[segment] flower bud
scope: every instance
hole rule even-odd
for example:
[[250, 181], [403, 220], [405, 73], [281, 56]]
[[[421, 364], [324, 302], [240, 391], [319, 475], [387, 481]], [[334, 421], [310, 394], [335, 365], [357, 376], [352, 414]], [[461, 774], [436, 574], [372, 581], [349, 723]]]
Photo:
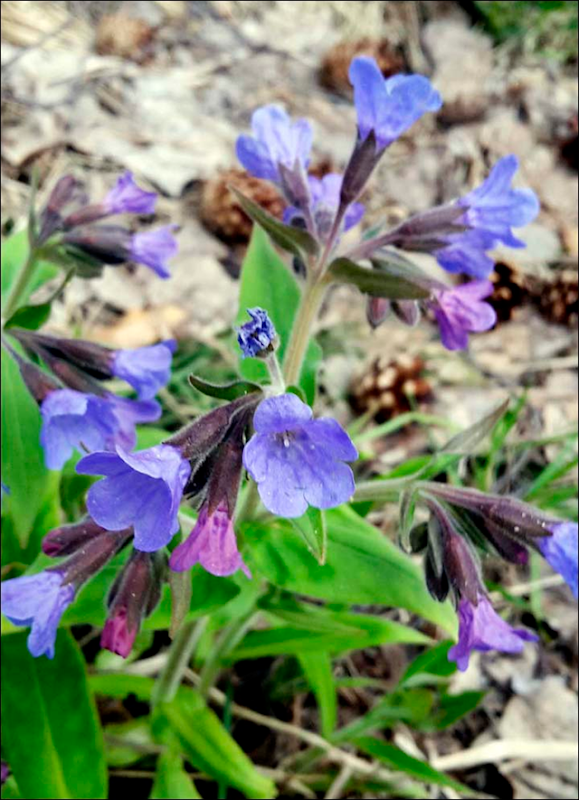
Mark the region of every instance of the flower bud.
[[383, 323], [387, 317], [392, 307], [391, 301], [386, 298], [369, 296], [367, 300], [366, 309], [366, 315], [369, 323], [374, 330]]
[[[45, 535], [42, 541], [42, 550], [48, 557], [58, 557], [70, 555], [74, 553], [98, 536], [107, 533], [105, 529], [95, 523], [89, 516], [79, 522], [59, 527], [54, 529]], [[131, 530], [126, 530], [128, 536]]]

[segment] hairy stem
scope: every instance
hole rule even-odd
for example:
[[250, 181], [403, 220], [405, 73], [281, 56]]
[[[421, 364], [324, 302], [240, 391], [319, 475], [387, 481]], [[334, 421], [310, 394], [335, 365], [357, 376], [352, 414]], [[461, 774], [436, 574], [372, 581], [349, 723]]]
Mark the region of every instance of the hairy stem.
[[326, 288], [326, 282], [320, 279], [318, 275], [310, 274], [304, 287], [299, 308], [295, 319], [284, 362], [284, 373], [286, 384], [298, 384], [313, 325], [319, 310]]
[[171, 645], [168, 654], [167, 662], [157, 680], [152, 701], [154, 705], [160, 702], [170, 702], [175, 696], [183, 678], [184, 673], [187, 668], [192, 655], [207, 624], [207, 617], [197, 620], [191, 621], [182, 625]]
[[256, 614], [253, 608], [240, 618], [231, 622], [224, 630], [219, 641], [212, 649], [201, 671], [200, 675], [199, 692], [205, 698], [213, 686], [222, 667], [222, 662], [225, 656], [234, 649], [241, 640], [253, 622]]

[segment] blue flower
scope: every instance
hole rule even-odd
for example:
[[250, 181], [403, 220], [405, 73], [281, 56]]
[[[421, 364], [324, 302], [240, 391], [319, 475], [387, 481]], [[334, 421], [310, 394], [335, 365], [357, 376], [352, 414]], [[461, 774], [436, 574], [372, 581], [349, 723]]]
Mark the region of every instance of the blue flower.
[[117, 179], [115, 186], [108, 192], [102, 204], [105, 213], [110, 215], [127, 213], [144, 214], [154, 214], [157, 198], [156, 192], [148, 192], [140, 188], [135, 182], [131, 172], [127, 171]]
[[[335, 173], [331, 173], [320, 179], [313, 176], [308, 176], [308, 181], [311, 200], [311, 209], [319, 237], [322, 241], [326, 240], [331, 230], [340, 202], [340, 195], [342, 186], [343, 176]], [[345, 212], [342, 229], [346, 231], [357, 225], [363, 217], [365, 210], [364, 204], [359, 203], [352, 203]], [[289, 206], [284, 211], [284, 223], [289, 224], [298, 218], [303, 219], [303, 214], [299, 209], [293, 206]]]
[[107, 530], [116, 531], [134, 526], [135, 548], [147, 552], [152, 552], [166, 545], [179, 528], [178, 511], [184, 488], [191, 472], [190, 464], [174, 446], [161, 444], [145, 450], [129, 453], [119, 449], [114, 453], [101, 452], [86, 456], [77, 464], [76, 471], [81, 474], [106, 476], [90, 488], [87, 497], [87, 509], [92, 519]]
[[485, 652], [492, 650], [514, 654], [522, 652], [525, 641], [537, 641], [538, 637], [524, 629], [514, 629], [495, 612], [488, 598], [483, 595], [479, 595], [477, 605], [465, 597], [461, 598], [458, 609], [459, 625], [459, 642], [449, 650], [448, 659], [456, 662], [459, 670], [465, 671], [468, 667], [471, 652], [475, 650]]
[[428, 78], [420, 75], [397, 75], [385, 80], [375, 60], [365, 56], [360, 56], [353, 59], [349, 71], [350, 81], [354, 88], [354, 101], [357, 113], [359, 137], [363, 141], [373, 132], [375, 137], [377, 150], [381, 151], [389, 145], [416, 122], [424, 113], [438, 111], [442, 104], [441, 96], [432, 86]]
[[456, 350], [465, 349], [468, 345], [468, 333], [473, 332], [482, 332], [491, 329], [496, 323], [497, 318], [495, 310], [487, 303], [482, 300], [493, 293], [493, 284], [489, 281], [472, 281], [454, 288], [435, 290], [430, 304], [439, 325], [443, 345], [449, 350]]
[[59, 571], [47, 570], [34, 575], [20, 577], [2, 582], [1, 591], [2, 612], [14, 625], [32, 627], [27, 641], [28, 649], [33, 656], [45, 655], [49, 658], [53, 658], [56, 635], [60, 620], [65, 610], [73, 601], [75, 594], [75, 587], [70, 583], [63, 584], [63, 576]]
[[172, 356], [176, 348], [176, 342], [171, 339], [155, 345], [133, 349], [123, 349], [115, 352], [112, 361], [112, 374], [126, 381], [137, 391], [140, 400], [147, 400], [153, 398], [169, 381], [171, 370]]
[[161, 407], [154, 401], [139, 402], [117, 397], [111, 394], [103, 396], [88, 394], [70, 389], [59, 389], [48, 394], [40, 406], [42, 422], [40, 441], [45, 453], [45, 462], [48, 469], [55, 470], [61, 469], [75, 450], [82, 452], [112, 449], [118, 444], [128, 448], [134, 447], [136, 438], [135, 423], [154, 421], [160, 417]]
[[568, 522], [561, 522], [552, 525], [550, 529], [551, 535], [539, 538], [538, 543], [540, 551], [550, 566], [564, 578], [577, 599], [578, 593], [578, 527], [576, 523]]
[[168, 225], [161, 228], [150, 231], [134, 234], [130, 243], [130, 258], [136, 262], [149, 267], [160, 277], [165, 279], [171, 276], [166, 262], [178, 253], [178, 245], [172, 233], [177, 226], [173, 225]]
[[466, 273], [478, 278], [486, 278], [494, 267], [494, 261], [484, 252], [494, 248], [500, 243], [513, 248], [523, 248], [526, 244], [514, 236], [512, 229], [524, 226], [532, 221], [539, 213], [539, 200], [531, 189], [512, 189], [511, 181], [519, 166], [516, 156], [510, 155], [498, 161], [485, 181], [477, 188], [457, 201], [457, 205], [465, 209], [464, 214], [454, 221], [458, 224], [466, 225], [469, 229], [461, 233], [451, 234], [445, 237], [446, 246], [436, 251], [436, 258], [442, 267], [451, 273]]
[[356, 460], [357, 452], [349, 437], [336, 420], [330, 419], [312, 419], [312, 410], [293, 393], [264, 399], [254, 414], [255, 434], [245, 446], [243, 453], [243, 463], [250, 476], [257, 484], [261, 500], [269, 511], [282, 517], [292, 518], [301, 516], [309, 505], [322, 509], [335, 507], [350, 499], [355, 488], [352, 470], [343, 462]]
[[251, 317], [250, 321], [237, 328], [237, 340], [244, 357], [254, 357], [271, 346], [276, 337], [276, 331], [266, 311], [260, 307], [256, 307], [251, 309], [247, 309], [247, 313]]
[[275, 105], [270, 105], [257, 109], [252, 116], [252, 127], [253, 135], [240, 135], [237, 140], [236, 147], [237, 156], [242, 165], [254, 176], [276, 182], [280, 181], [279, 166], [280, 164], [292, 171], [297, 162], [303, 169], [307, 168], [313, 139], [313, 131], [310, 123], [305, 119], [299, 119], [293, 123], [283, 108]]

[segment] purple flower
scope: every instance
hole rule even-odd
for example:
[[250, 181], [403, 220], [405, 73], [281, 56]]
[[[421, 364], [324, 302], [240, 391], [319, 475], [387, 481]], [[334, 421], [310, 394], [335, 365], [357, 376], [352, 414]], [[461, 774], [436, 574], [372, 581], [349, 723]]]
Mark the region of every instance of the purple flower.
[[251, 574], [239, 553], [232, 521], [226, 502], [222, 502], [213, 511], [209, 511], [207, 502], [202, 505], [197, 522], [187, 540], [175, 548], [171, 555], [169, 563], [172, 570], [179, 572], [186, 571], [198, 562], [210, 573], [217, 576], [228, 576], [240, 569], [251, 579]]
[[240, 135], [237, 140], [236, 147], [237, 156], [242, 165], [255, 177], [267, 179], [276, 182], [280, 182], [279, 164], [292, 171], [296, 163], [304, 169], [307, 168], [313, 137], [312, 127], [306, 119], [299, 119], [293, 123], [283, 108], [275, 105], [269, 105], [258, 109], [252, 114], [252, 127], [253, 135]]
[[57, 571], [49, 570], [32, 575], [28, 575], [5, 581], [1, 585], [2, 612], [14, 624], [20, 626], [31, 626], [31, 631], [27, 641], [28, 649], [33, 656], [45, 655], [49, 658], [53, 658], [57, 629], [63, 613], [72, 602], [75, 595], [75, 587], [69, 583], [63, 584], [63, 575]]
[[514, 629], [495, 612], [488, 598], [481, 594], [476, 605], [466, 598], [462, 597], [458, 606], [459, 628], [459, 642], [449, 650], [448, 659], [456, 662], [459, 670], [464, 671], [468, 668], [470, 654], [473, 649], [483, 652], [494, 650], [507, 653], [520, 653], [523, 649], [525, 641], [537, 641], [538, 637], [524, 629]]
[[538, 545], [542, 554], [551, 567], [563, 577], [571, 589], [576, 599], [578, 595], [578, 525], [571, 522], [561, 522], [550, 527], [551, 535], [538, 539]]
[[[340, 196], [343, 179], [341, 174], [331, 173], [320, 179], [313, 176], [308, 176], [308, 181], [311, 200], [311, 209], [319, 236], [323, 240], [327, 239], [329, 234], [340, 203]], [[358, 224], [366, 211], [364, 205], [360, 203], [352, 203], [348, 208], [344, 216], [342, 225], [345, 232]], [[284, 223], [289, 224], [297, 218], [303, 218], [302, 212], [294, 206], [288, 206], [284, 212]]]
[[109, 215], [128, 213], [143, 214], [154, 214], [157, 197], [156, 192], [148, 192], [140, 188], [135, 182], [131, 172], [127, 171], [117, 179], [115, 186], [108, 192], [103, 202], [103, 207]]
[[473, 281], [450, 289], [435, 290], [433, 294], [434, 298], [431, 305], [439, 325], [443, 345], [449, 350], [456, 350], [465, 349], [468, 345], [468, 332], [482, 332], [491, 329], [496, 323], [496, 311], [487, 303], [481, 301], [492, 294], [493, 288], [492, 283], [488, 281]]
[[178, 226], [168, 225], [158, 229], [135, 234], [132, 237], [130, 245], [130, 258], [136, 262], [150, 267], [158, 276], [165, 279], [171, 276], [166, 262], [178, 253], [178, 245], [172, 233]]
[[246, 310], [251, 320], [245, 323], [237, 329], [237, 339], [244, 358], [247, 357], [254, 357], [271, 346], [276, 337], [276, 331], [266, 311], [258, 307]]
[[103, 396], [89, 394], [70, 389], [59, 389], [48, 394], [41, 404], [42, 425], [40, 439], [45, 455], [45, 462], [48, 469], [60, 471], [74, 451], [85, 452], [113, 449], [117, 444], [132, 449], [136, 440], [135, 423], [154, 421], [159, 418], [162, 408], [154, 401], [133, 401], [110, 394]]
[[363, 141], [373, 132], [375, 137], [377, 150], [383, 150], [416, 122], [424, 113], [438, 111], [442, 104], [441, 97], [426, 77], [419, 75], [397, 75], [385, 80], [375, 60], [365, 56], [360, 56], [353, 59], [349, 71], [350, 81], [354, 88], [354, 101], [357, 113], [359, 137]]
[[106, 476], [90, 488], [87, 497], [87, 509], [94, 521], [108, 530], [115, 531], [134, 526], [135, 549], [151, 552], [164, 547], [179, 528], [178, 510], [184, 488], [191, 471], [188, 461], [182, 457], [178, 449], [170, 445], [162, 444], [132, 454], [117, 448], [116, 453], [99, 452], [83, 457], [76, 467], [77, 473]]
[[133, 349], [124, 349], [115, 351], [112, 362], [112, 372], [115, 376], [128, 382], [137, 392], [140, 400], [147, 400], [153, 398], [169, 381], [171, 370], [172, 356], [176, 348], [176, 342], [171, 339], [155, 345]]
[[494, 267], [494, 261], [484, 252], [494, 248], [500, 243], [513, 248], [525, 248], [525, 243], [515, 237], [512, 230], [530, 223], [539, 213], [539, 200], [531, 189], [512, 189], [511, 181], [519, 166], [517, 157], [511, 154], [497, 162], [484, 182], [474, 190], [457, 201], [457, 205], [465, 208], [465, 212], [455, 222], [470, 227], [467, 231], [446, 236], [447, 246], [436, 251], [436, 258], [442, 267], [452, 273], [466, 273], [478, 278], [486, 278]]
[[293, 393], [264, 399], [254, 414], [255, 436], [244, 446], [243, 463], [251, 478], [257, 483], [261, 499], [268, 510], [282, 517], [292, 518], [301, 516], [309, 505], [322, 509], [335, 507], [348, 500], [354, 492], [354, 479], [351, 469], [342, 462], [356, 460], [357, 452], [349, 437], [336, 420], [330, 419], [312, 419], [312, 410]]

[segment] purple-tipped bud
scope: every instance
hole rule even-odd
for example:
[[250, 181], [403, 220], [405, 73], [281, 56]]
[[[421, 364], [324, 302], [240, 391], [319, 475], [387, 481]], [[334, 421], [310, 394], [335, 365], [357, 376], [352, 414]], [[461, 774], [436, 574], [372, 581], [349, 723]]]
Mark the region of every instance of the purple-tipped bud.
[[276, 340], [276, 332], [274, 326], [265, 310], [258, 307], [246, 310], [251, 320], [237, 328], [237, 339], [244, 358], [249, 357], [258, 357], [266, 355], [272, 351]]
[[40, 229], [37, 240], [37, 245], [43, 243], [55, 232], [65, 227], [62, 217], [62, 213], [66, 207], [77, 197], [81, 188], [80, 182], [73, 175], [65, 175], [59, 179], [53, 189], [45, 206], [40, 215]]
[[392, 310], [399, 320], [409, 327], [415, 327], [420, 320], [421, 315], [420, 310], [420, 304], [416, 301], [410, 300], [406, 301], [392, 301]]
[[376, 297], [368, 297], [366, 305], [366, 315], [369, 323], [374, 330], [381, 325], [385, 320], [390, 312], [392, 306], [391, 301], [386, 298]]
[[538, 547], [544, 557], [551, 567], [563, 577], [571, 589], [576, 599], [578, 595], [578, 527], [576, 523], [568, 522], [560, 522], [549, 526], [550, 535], [538, 540]]
[[105, 477], [90, 487], [87, 498], [87, 508], [90, 515], [97, 523], [110, 531], [121, 530], [129, 526], [134, 526], [135, 548], [150, 553], [166, 545], [179, 528], [178, 511], [184, 488], [191, 472], [191, 467], [178, 448], [166, 443], [141, 451], [129, 453], [118, 448], [116, 453], [99, 452], [85, 457], [78, 463], [76, 469], [79, 474], [100, 475]]
[[112, 215], [117, 214], [132, 213], [145, 215], [154, 213], [158, 195], [154, 192], [148, 192], [142, 189], [137, 185], [131, 172], [127, 171], [123, 175], [119, 177], [114, 187], [106, 194], [103, 204], [108, 214]]
[[487, 596], [481, 594], [475, 603], [465, 597], [461, 599], [458, 607], [459, 625], [459, 642], [449, 650], [448, 659], [456, 662], [459, 670], [464, 671], [468, 668], [471, 652], [475, 650], [483, 652], [494, 650], [511, 654], [521, 653], [526, 642], [539, 640], [537, 636], [524, 629], [513, 628], [495, 612]]
[[42, 550], [48, 557], [59, 557], [71, 555], [97, 536], [106, 532], [105, 529], [95, 523], [90, 517], [89, 516], [77, 523], [62, 526], [53, 530], [46, 534], [42, 541]]
[[151, 613], [159, 601], [161, 592], [161, 571], [157, 556], [134, 550], [111, 590], [109, 598], [109, 614], [101, 636], [101, 647], [126, 658], [130, 653], [143, 619]]

